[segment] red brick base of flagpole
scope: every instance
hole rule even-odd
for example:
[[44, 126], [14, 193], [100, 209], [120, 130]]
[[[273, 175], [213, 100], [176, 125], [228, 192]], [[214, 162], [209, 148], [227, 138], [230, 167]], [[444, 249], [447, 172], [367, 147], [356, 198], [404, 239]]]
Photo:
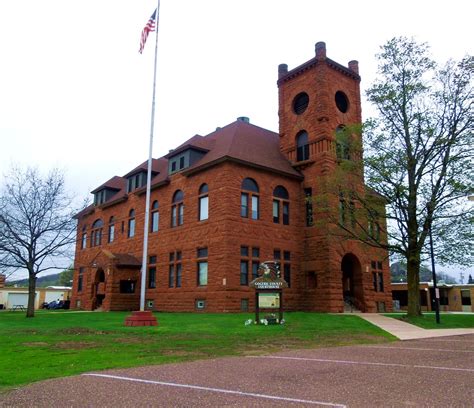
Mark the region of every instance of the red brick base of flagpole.
[[127, 316], [125, 320], [125, 326], [157, 326], [158, 324], [157, 320], [153, 315], [151, 311], [134, 311], [131, 315]]

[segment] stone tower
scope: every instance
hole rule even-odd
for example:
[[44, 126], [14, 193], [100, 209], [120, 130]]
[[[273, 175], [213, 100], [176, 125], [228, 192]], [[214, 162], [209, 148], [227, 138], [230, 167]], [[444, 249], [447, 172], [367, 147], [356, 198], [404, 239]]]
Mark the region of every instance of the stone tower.
[[[347, 193], [338, 192], [337, 183], [348, 185], [360, 194], [365, 192], [362, 171], [344, 174], [343, 164], [361, 162], [360, 150], [350, 152], [346, 136], [342, 137], [352, 125], [361, 123], [360, 79], [357, 61], [350, 61], [347, 67], [327, 58], [325, 42], [317, 42], [315, 48], [315, 57], [290, 71], [285, 63], [278, 67], [280, 149], [296, 169], [304, 175], [303, 191], [306, 219], [302, 273], [306, 275], [307, 293], [303, 298], [303, 308], [339, 312], [343, 311], [345, 303], [351, 303], [363, 311], [374, 311], [377, 306], [377, 296], [373, 296], [378, 284], [373, 284], [372, 262], [380, 266], [386, 254], [375, 250], [348, 236], [343, 239], [336, 237], [341, 234], [335, 225], [335, 220], [339, 217], [354, 225], [355, 204]], [[360, 146], [360, 133], [356, 132], [350, 135], [352, 146]], [[383, 295], [383, 302], [390, 300]], [[320, 204], [323, 196], [326, 204]], [[379, 278], [383, 284], [384, 275]]]

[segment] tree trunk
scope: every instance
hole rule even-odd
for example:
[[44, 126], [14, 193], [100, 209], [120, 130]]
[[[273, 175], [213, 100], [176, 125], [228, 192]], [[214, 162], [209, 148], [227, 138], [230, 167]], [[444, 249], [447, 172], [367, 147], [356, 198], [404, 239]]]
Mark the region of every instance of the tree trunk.
[[29, 284], [28, 303], [26, 317], [28, 318], [30, 317], [34, 317], [35, 311], [35, 303], [36, 279], [37, 279], [35, 274], [31, 272], [29, 272]]
[[407, 274], [408, 296], [408, 309], [407, 316], [420, 316], [421, 314], [420, 296], [419, 289], [419, 279], [420, 261], [419, 256], [415, 255], [411, 255], [407, 261]]

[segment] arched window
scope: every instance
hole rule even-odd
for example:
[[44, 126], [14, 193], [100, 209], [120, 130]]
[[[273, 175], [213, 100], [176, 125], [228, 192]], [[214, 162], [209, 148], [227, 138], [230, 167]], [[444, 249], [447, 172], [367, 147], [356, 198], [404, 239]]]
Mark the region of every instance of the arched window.
[[273, 194], [273, 223], [280, 223], [280, 219], [284, 225], [289, 225], [289, 196], [288, 192], [285, 187], [279, 185], [274, 189]]
[[86, 229], [87, 231], [87, 227], [85, 224], [82, 229], [81, 245], [81, 249], [85, 249], [87, 246], [87, 234]]
[[101, 244], [102, 230], [103, 226], [103, 222], [101, 219], [97, 219], [92, 225], [91, 234], [91, 247], [100, 246]]
[[338, 160], [350, 160], [349, 137], [346, 132], [345, 127], [342, 125], [336, 129], [336, 155]]
[[134, 237], [135, 233], [135, 228], [136, 224], [135, 217], [135, 213], [134, 209], [131, 209], [129, 213], [128, 225], [128, 229], [127, 234], [128, 238]]
[[243, 180], [241, 188], [242, 188], [241, 199], [241, 216], [247, 218], [248, 218], [250, 213], [251, 218], [255, 220], [259, 219], [259, 188], [257, 184], [252, 178], [247, 178]]
[[174, 193], [172, 201], [172, 208], [171, 215], [172, 213], [171, 227], [176, 227], [182, 225], [184, 220], [184, 205], [183, 201], [184, 199], [184, 195], [182, 191], [178, 190]]
[[297, 161], [301, 161], [308, 160], [309, 158], [309, 154], [308, 133], [304, 130], [303, 130], [298, 133], [296, 137], [297, 153]]
[[115, 219], [112, 215], [109, 220], [108, 231], [108, 243], [110, 243], [114, 241], [115, 235]]
[[157, 232], [159, 229], [159, 204], [157, 200], [156, 200], [152, 202], [151, 215], [151, 224], [150, 228], [151, 232]]
[[206, 184], [202, 184], [199, 190], [199, 206], [198, 211], [199, 217], [199, 221], [207, 220], [208, 219], [209, 211], [209, 204], [208, 189], [208, 185]]

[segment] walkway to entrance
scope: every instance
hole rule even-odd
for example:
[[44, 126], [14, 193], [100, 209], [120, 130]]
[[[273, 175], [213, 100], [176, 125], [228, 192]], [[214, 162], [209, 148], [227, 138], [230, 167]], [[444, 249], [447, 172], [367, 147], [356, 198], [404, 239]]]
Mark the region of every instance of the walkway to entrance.
[[360, 317], [388, 332], [401, 340], [409, 340], [427, 338], [451, 336], [455, 335], [474, 334], [474, 329], [424, 329], [397, 319], [378, 314], [368, 313], [357, 314]]

